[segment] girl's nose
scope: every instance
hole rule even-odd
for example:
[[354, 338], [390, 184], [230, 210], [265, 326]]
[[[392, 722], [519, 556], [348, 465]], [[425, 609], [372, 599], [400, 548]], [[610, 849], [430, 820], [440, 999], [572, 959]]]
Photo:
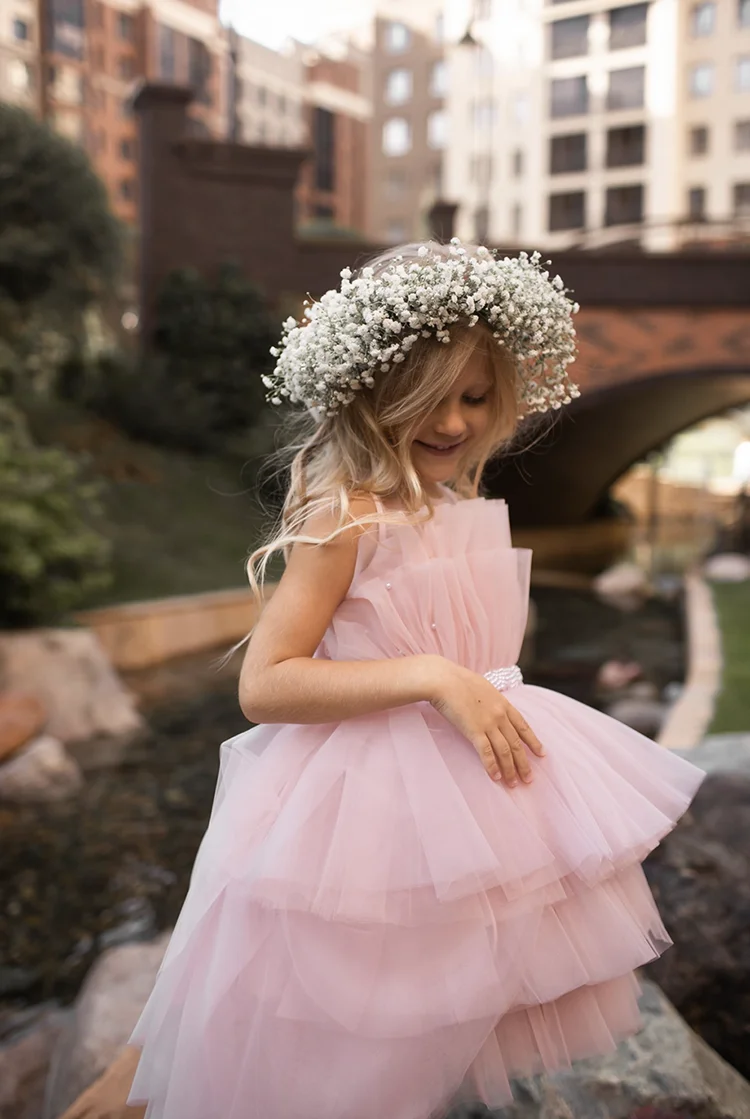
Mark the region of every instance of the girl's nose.
[[453, 404], [447, 403], [436, 410], [433, 422], [433, 426], [436, 432], [445, 436], [458, 437], [465, 433], [466, 425], [460, 403]]

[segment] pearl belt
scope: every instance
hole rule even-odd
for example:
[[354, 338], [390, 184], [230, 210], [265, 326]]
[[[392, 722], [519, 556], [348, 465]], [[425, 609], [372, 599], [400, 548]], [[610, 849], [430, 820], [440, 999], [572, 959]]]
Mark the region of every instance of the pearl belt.
[[500, 691], [504, 691], [517, 686], [523, 683], [523, 677], [520, 668], [516, 665], [490, 670], [482, 675]]

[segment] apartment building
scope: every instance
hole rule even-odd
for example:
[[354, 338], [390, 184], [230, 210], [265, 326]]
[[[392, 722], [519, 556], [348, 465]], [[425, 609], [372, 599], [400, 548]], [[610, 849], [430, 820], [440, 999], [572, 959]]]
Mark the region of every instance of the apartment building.
[[190, 85], [196, 90], [195, 129], [220, 136], [226, 128], [226, 108], [223, 81], [226, 40], [218, 18], [218, 0], [0, 0], [0, 77], [2, 98], [21, 101], [68, 137], [84, 146], [108, 188], [114, 211], [129, 224], [137, 222], [137, 139], [131, 104], [131, 94], [139, 79]]
[[464, 236], [511, 244], [532, 243], [550, 247], [632, 244], [654, 249], [673, 249], [695, 234], [685, 227], [705, 216], [726, 222], [745, 209], [750, 126], [743, 123], [750, 119], [750, 3], [746, 1], [641, 0], [530, 0], [512, 7], [498, 0], [447, 0], [450, 69], [449, 126], [452, 138], [446, 169], [446, 195], [463, 201], [458, 231]]
[[36, 107], [39, 87], [38, 55], [39, 51], [39, 31], [36, 0], [0, 0], [0, 100], [21, 105], [32, 110]]
[[292, 46], [289, 50], [276, 51], [242, 36], [232, 29], [229, 33], [228, 110], [230, 135], [236, 141], [249, 144], [289, 147], [303, 146], [307, 139], [307, 126], [305, 110], [305, 67], [302, 51]]

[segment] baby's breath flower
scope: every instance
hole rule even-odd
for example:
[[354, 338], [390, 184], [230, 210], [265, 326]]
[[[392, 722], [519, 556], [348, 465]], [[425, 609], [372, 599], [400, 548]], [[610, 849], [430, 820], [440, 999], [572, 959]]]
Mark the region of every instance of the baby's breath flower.
[[261, 377], [271, 403], [282, 404], [282, 398], [304, 403], [315, 417], [331, 416], [353, 399], [356, 391], [374, 386], [373, 373], [401, 364], [417, 339], [433, 337], [448, 345], [451, 325], [465, 321], [471, 327], [484, 320], [500, 344], [514, 356], [520, 375], [521, 400], [530, 412], [558, 408], [581, 394], [565, 370], [575, 360], [576, 348], [572, 317], [580, 308], [568, 296], [559, 275], [551, 279], [539, 252], [500, 259], [484, 246], [470, 252], [455, 237], [445, 253], [427, 244], [419, 246], [416, 259], [404, 263], [403, 255], [396, 256], [378, 275], [370, 265], [354, 275], [348, 267], [341, 271], [342, 287], [325, 292], [318, 303], [306, 304], [301, 325], [290, 317], [284, 322], [281, 343], [270, 351], [278, 359], [273, 375]]

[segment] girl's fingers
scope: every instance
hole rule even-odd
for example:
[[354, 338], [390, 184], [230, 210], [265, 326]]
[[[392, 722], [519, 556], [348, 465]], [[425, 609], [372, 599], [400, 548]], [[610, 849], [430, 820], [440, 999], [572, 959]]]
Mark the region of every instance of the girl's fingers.
[[517, 784], [517, 775], [516, 760], [510, 744], [500, 729], [491, 729], [488, 734], [500, 771], [502, 779], [510, 786]]
[[546, 753], [543, 746], [523, 717], [520, 712], [509, 704], [507, 710], [507, 714], [515, 730], [525, 744], [538, 756], [542, 756]]
[[523, 742], [510, 719], [506, 717], [501, 724], [501, 732], [510, 747], [516, 772], [523, 781], [528, 782], [533, 778], [527, 750]]

